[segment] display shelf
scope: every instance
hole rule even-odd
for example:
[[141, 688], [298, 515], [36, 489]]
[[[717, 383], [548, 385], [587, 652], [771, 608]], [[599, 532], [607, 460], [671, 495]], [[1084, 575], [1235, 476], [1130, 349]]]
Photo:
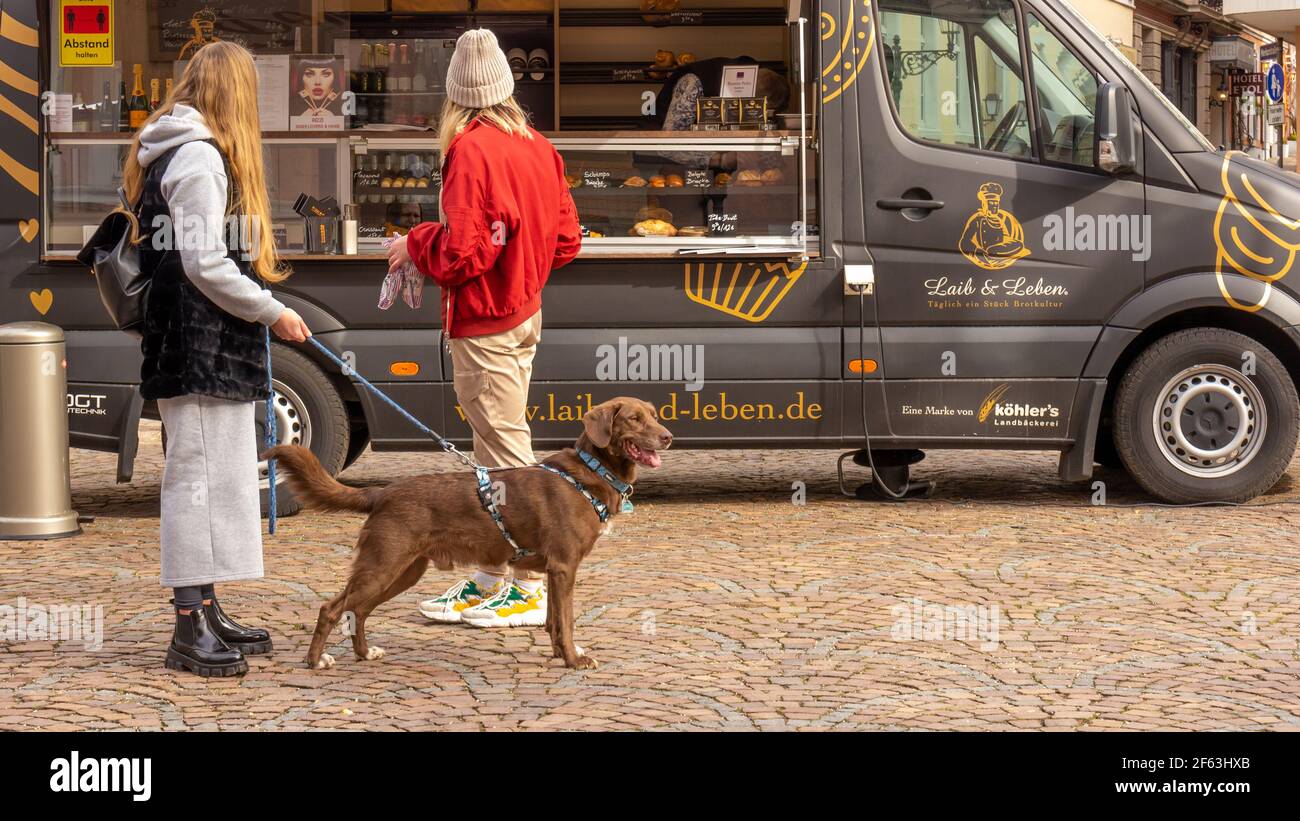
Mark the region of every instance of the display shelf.
[[[652, 67], [644, 61], [562, 61], [560, 65], [560, 84], [565, 85], [575, 84], [592, 85], [615, 84], [661, 84], [667, 81], [668, 77], [680, 67], [662, 68]], [[758, 65], [784, 75], [787, 69], [784, 63], [779, 61], [760, 61]], [[650, 72], [663, 73], [663, 77], [652, 77]]]
[[643, 12], [639, 9], [617, 8], [590, 8], [560, 9], [560, 25], [564, 27], [604, 27], [645, 26], [659, 27], [682, 26], [776, 26], [786, 24], [786, 11], [783, 7], [736, 7], [701, 9], [680, 9], [674, 12]]

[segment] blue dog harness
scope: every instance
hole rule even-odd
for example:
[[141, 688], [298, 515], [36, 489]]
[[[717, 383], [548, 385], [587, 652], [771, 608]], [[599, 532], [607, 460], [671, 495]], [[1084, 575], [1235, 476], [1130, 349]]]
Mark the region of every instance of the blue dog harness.
[[[509, 532], [493, 496], [489, 471], [494, 470], [505, 470], [514, 468], [490, 468], [475, 466], [477, 489], [481, 504], [496, 525], [503, 537], [514, 550], [514, 556], [509, 562], [513, 563], [533, 554], [534, 551], [521, 547]], [[634, 511], [630, 498], [634, 489], [630, 484], [621, 480], [592, 455], [581, 449], [575, 451], [584, 464], [614, 488], [621, 496], [620, 512], [627, 513]], [[596, 512], [601, 523], [605, 523], [611, 515], [608, 506], [589, 491], [580, 482], [567, 472], [551, 465], [540, 463], [532, 466], [540, 468], [560, 477], [586, 498]]]

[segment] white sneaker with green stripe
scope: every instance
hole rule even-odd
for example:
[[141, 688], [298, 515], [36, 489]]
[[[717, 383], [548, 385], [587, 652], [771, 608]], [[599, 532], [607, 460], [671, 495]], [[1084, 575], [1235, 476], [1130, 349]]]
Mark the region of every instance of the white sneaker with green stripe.
[[490, 588], [481, 587], [474, 579], [465, 579], [449, 588], [444, 594], [421, 602], [419, 608], [422, 615], [434, 621], [448, 623], [460, 622], [464, 611], [477, 605], [500, 591], [505, 586], [501, 581]]
[[545, 585], [540, 585], [535, 593], [530, 593], [512, 581], [491, 597], [472, 607], [467, 608], [460, 613], [462, 622], [477, 627], [501, 627], [544, 626], [546, 622], [547, 606]]

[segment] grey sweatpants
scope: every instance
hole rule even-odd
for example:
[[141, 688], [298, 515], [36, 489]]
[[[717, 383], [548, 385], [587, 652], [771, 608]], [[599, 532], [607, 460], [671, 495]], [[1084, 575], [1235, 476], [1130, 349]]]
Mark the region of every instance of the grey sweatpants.
[[158, 400], [158, 408], [168, 438], [161, 494], [161, 584], [167, 588], [263, 577], [263, 567], [254, 402], [238, 402], [197, 395]]

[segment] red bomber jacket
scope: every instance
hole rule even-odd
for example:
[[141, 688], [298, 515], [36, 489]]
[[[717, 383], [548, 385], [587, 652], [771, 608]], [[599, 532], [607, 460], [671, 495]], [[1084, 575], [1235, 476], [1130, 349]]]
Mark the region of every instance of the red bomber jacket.
[[541, 292], [552, 270], [569, 263], [580, 250], [581, 236], [576, 210], [564, 176], [564, 162], [550, 142], [530, 128], [531, 139], [505, 133], [494, 126], [475, 120], [451, 142], [444, 164], [441, 203], [445, 222], [424, 222], [409, 232], [407, 250], [416, 267], [443, 288], [443, 328], [448, 337], [469, 337], [497, 333], [517, 327], [541, 308]]

